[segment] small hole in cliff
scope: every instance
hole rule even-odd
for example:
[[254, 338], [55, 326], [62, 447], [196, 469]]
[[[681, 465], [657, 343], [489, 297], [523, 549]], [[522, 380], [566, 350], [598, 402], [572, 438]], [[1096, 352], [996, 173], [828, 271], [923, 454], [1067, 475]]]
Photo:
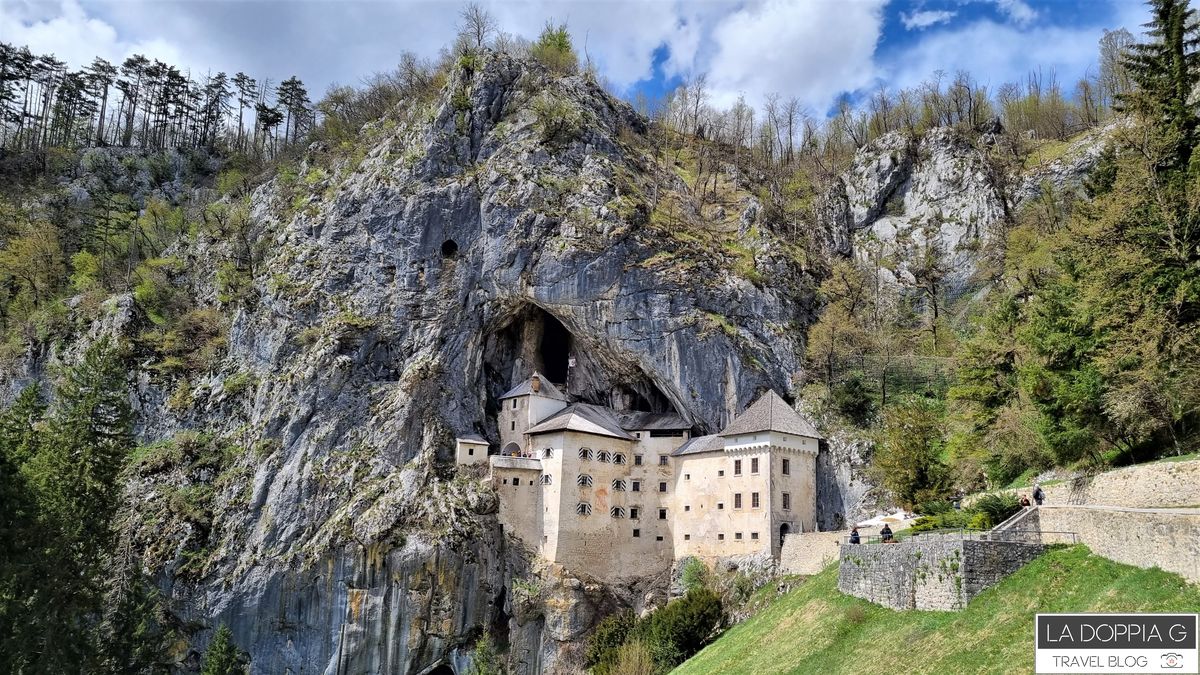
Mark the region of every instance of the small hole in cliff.
[[559, 321], [549, 314], [545, 314], [540, 345], [540, 354], [542, 358], [544, 375], [553, 383], [566, 383], [568, 378], [568, 370], [571, 347], [571, 334]]
[[448, 239], [441, 244], [441, 253], [442, 257], [447, 259], [456, 257], [459, 248], [456, 242], [452, 239]]

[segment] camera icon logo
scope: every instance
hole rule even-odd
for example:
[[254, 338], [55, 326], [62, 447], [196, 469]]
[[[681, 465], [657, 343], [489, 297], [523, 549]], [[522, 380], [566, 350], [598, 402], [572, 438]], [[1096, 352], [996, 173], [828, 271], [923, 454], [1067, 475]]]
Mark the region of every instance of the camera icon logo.
[[1183, 658], [1181, 654], [1175, 653], [1166, 653], [1161, 656], [1162, 667], [1174, 669], [1183, 667]]

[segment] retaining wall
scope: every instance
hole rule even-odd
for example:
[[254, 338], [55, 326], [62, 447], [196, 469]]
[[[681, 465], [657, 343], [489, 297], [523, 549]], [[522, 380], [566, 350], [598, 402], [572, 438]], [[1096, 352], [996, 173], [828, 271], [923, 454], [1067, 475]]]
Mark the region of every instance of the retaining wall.
[[963, 539], [953, 536], [924, 535], [897, 544], [861, 544], [840, 546], [839, 591], [895, 609], [960, 610], [976, 595], [1021, 567], [1041, 552], [1043, 547], [1037, 544]]
[[1096, 554], [1120, 562], [1144, 568], [1156, 567], [1179, 574], [1193, 583], [1200, 583], [1200, 509], [1143, 509], [1115, 507], [1062, 505], [1048, 505], [1036, 509], [1036, 519], [1043, 543], [1056, 543], [1064, 540], [1054, 532], [1072, 532]]
[[[1133, 508], [1171, 508], [1200, 506], [1200, 459], [1177, 462], [1160, 462], [1132, 466], [1043, 486], [1047, 504], [1054, 505], [1068, 504], [1079, 505], [1095, 504]], [[1001, 491], [1031, 496], [1033, 487]], [[982, 495], [971, 495], [963, 502], [969, 505]]]

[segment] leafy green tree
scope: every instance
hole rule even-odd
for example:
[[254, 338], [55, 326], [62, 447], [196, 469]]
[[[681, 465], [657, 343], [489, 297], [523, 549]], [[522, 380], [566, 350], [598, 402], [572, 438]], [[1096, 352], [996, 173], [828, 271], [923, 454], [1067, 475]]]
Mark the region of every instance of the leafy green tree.
[[884, 411], [884, 420], [873, 458], [872, 470], [881, 484], [893, 494], [897, 501], [907, 508], [912, 508], [918, 503], [942, 498], [949, 492], [950, 478], [948, 470], [941, 458], [944, 445], [942, 434], [942, 406], [940, 402], [918, 397], [908, 397], [895, 402]]
[[548, 22], [545, 26], [538, 39], [532, 46], [530, 52], [533, 57], [553, 72], [560, 74], [573, 74], [578, 68], [578, 58], [574, 50], [570, 34], [565, 24], [556, 24]]
[[217, 630], [205, 653], [201, 675], [241, 675], [246, 671], [241, 663], [238, 649], [233, 640], [233, 633], [227, 625], [221, 624]]

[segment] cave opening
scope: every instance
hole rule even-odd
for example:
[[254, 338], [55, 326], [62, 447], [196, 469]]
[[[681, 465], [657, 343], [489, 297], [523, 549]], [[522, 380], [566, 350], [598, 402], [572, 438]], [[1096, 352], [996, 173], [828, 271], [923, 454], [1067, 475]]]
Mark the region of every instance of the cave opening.
[[444, 259], [448, 259], [456, 257], [459, 249], [458, 244], [452, 239], [448, 239], [441, 244], [441, 254]]
[[428, 672], [428, 675], [456, 675], [452, 667], [445, 663], [441, 663], [432, 670]]
[[567, 383], [569, 371], [572, 342], [572, 336], [562, 323], [548, 313], [544, 313], [543, 320], [543, 328], [539, 346], [539, 354], [541, 358], [543, 374], [553, 383], [563, 384]]

